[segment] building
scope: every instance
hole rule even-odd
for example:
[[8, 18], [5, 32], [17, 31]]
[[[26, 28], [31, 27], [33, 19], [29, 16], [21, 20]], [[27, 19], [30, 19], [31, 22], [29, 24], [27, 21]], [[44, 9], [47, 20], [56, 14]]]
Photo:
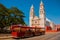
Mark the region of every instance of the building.
[[60, 31], [60, 24], [56, 25], [56, 30], [59, 31]]
[[29, 21], [30, 27], [43, 27], [41, 28], [51, 27], [52, 29], [53, 30], [55, 26], [53, 25], [55, 25], [52, 21], [47, 18], [46, 19], [46, 15], [44, 5], [42, 1], [41, 0], [39, 11], [39, 17], [35, 16], [34, 13], [34, 6], [32, 5], [30, 9], [30, 14]]

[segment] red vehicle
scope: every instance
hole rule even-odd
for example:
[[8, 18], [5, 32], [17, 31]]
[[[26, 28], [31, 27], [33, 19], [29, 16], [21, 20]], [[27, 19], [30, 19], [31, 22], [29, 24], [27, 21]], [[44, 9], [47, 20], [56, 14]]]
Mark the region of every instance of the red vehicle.
[[43, 34], [45, 34], [45, 30], [42, 30], [42, 28], [34, 27], [21, 26], [17, 25], [13, 25], [12, 27], [11, 25], [11, 30], [12, 32], [11, 33], [14, 39], [15, 38], [19, 38], [28, 37], [35, 36]]

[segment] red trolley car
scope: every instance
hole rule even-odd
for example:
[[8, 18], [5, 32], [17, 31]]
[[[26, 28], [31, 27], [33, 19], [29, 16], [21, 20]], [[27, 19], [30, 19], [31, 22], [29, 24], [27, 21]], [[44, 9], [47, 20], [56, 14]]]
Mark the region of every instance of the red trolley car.
[[30, 27], [17, 25], [12, 25], [11, 28], [12, 33], [11, 31], [11, 33], [14, 39], [15, 38], [19, 38], [28, 37], [40, 35], [45, 34], [45, 32], [44, 28], [34, 27]]

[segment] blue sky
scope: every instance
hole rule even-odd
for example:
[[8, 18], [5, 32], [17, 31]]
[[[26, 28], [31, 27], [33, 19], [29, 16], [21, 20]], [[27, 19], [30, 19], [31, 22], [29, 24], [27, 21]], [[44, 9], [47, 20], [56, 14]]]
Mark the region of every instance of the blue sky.
[[[39, 14], [40, 1], [42, 0], [1, 0], [0, 0], [0, 3], [7, 7], [8, 8], [10, 8], [14, 6], [15, 7], [16, 7], [24, 12], [24, 14], [26, 17], [24, 19], [27, 25], [29, 25], [29, 20], [30, 8], [33, 3], [34, 7], [34, 11], [36, 16], [40, 15]], [[60, 0], [43, 0], [41, 1], [43, 1], [45, 10], [46, 16], [46, 17], [52, 21], [56, 24], [60, 24]]]

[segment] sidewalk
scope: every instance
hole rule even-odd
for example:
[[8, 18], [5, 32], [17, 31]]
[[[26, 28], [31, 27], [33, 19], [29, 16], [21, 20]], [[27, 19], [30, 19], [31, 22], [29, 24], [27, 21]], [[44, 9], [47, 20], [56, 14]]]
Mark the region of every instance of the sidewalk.
[[0, 39], [8, 39], [13, 37], [11, 36], [4, 36], [0, 37]]

